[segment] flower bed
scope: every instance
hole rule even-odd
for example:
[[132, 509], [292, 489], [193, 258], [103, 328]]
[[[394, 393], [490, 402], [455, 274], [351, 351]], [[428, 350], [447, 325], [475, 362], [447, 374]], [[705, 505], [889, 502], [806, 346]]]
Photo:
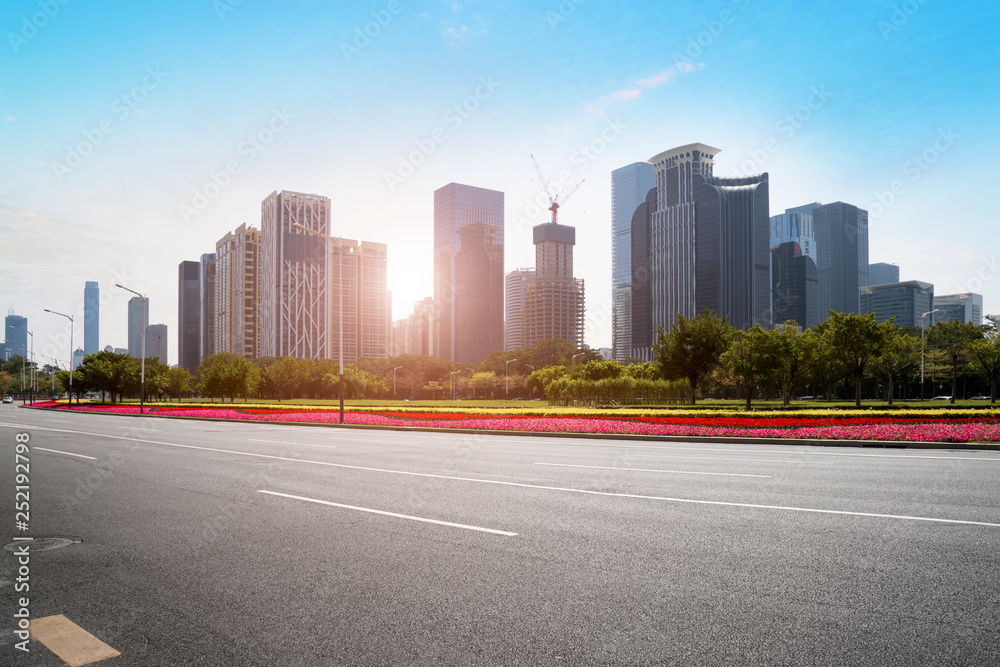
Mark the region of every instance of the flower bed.
[[[377, 426], [418, 426], [440, 428], [541, 432], [729, 437], [946, 442], [1000, 442], [1000, 414], [992, 410], [970, 415], [968, 410], [926, 411], [932, 414], [888, 414], [884, 411], [851, 411], [851, 416], [833, 417], [823, 411], [811, 410], [806, 415], [790, 416], [786, 413], [766, 413], [734, 417], [731, 412], [717, 412], [695, 416], [689, 415], [640, 414], [547, 416], [512, 414], [505, 415], [420, 412], [355, 410], [344, 413], [346, 423]], [[334, 423], [339, 421], [338, 410], [294, 407], [275, 409], [229, 405], [215, 407], [184, 405], [168, 406], [157, 404], [145, 408], [150, 415], [264, 421]], [[73, 410], [137, 415], [138, 406], [83, 404]], [[35, 406], [66, 409], [65, 404], [46, 402]]]

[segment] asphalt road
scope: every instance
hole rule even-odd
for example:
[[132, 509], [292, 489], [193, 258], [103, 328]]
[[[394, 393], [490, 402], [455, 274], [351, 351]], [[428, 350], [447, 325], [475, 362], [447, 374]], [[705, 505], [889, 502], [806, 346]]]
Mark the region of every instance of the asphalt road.
[[[995, 665], [1000, 664], [1000, 453], [651, 442], [404, 432], [207, 422], [32, 411], [6, 405], [0, 409], [0, 526], [4, 545], [20, 534], [14, 523], [15, 433], [30, 434], [30, 528], [27, 535], [79, 539], [79, 544], [31, 554], [30, 605], [32, 619], [61, 614], [122, 654], [100, 664], [115, 665]], [[28, 655], [14, 648], [16, 558], [0, 550], [0, 665], [63, 665], [62, 661], [33, 639]]]

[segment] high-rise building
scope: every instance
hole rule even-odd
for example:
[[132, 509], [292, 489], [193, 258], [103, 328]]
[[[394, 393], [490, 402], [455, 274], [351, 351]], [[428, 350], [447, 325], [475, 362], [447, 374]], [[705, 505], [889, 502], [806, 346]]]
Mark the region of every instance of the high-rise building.
[[637, 208], [645, 202], [648, 194], [657, 186], [654, 166], [647, 162], [637, 162], [615, 170], [611, 172], [612, 190], [612, 330], [614, 358], [621, 362], [631, 356], [632, 342], [631, 337], [632, 321], [631, 298], [632, 282], [631, 237], [633, 216]]
[[11, 309], [5, 319], [5, 327], [4, 331], [6, 352], [8, 358], [19, 357], [28, 358], [30, 350], [28, 343], [28, 335], [26, 332], [28, 328], [28, 322], [26, 317], [15, 315], [12, 309]]
[[218, 316], [216, 283], [217, 269], [216, 253], [205, 253], [200, 256], [199, 279], [200, 322], [199, 335], [199, 362], [204, 359], [216, 353], [216, 333]]
[[964, 293], [960, 294], [940, 295], [934, 297], [933, 308], [940, 310], [934, 315], [935, 321], [949, 322], [955, 320], [965, 323], [970, 323], [980, 327], [983, 323], [982, 300], [982, 295], [974, 293]]
[[[794, 209], [786, 209], [785, 213], [770, 217], [770, 247], [773, 248], [787, 242], [792, 242], [798, 244], [802, 254], [811, 258], [815, 264], [817, 260], [816, 242], [811, 211], [814, 205]], [[808, 212], [802, 209], [809, 208]]]
[[330, 235], [330, 200], [320, 195], [284, 191], [271, 193], [262, 203], [260, 289], [260, 357], [289, 356], [303, 358], [330, 358], [331, 352], [329, 307], [331, 296], [328, 279], [330, 258], [326, 240], [293, 227], [299, 225], [324, 235]]
[[200, 263], [195, 261], [182, 261], [178, 268], [178, 365], [194, 373], [198, 368], [200, 361], [201, 302], [200, 295]]
[[631, 348], [625, 358], [651, 359], [651, 352], [655, 334], [652, 315], [653, 309], [653, 277], [650, 242], [652, 231], [653, 214], [656, 209], [657, 189], [648, 191], [645, 201], [637, 207], [632, 216], [630, 240], [631, 284], [629, 292], [631, 321], [628, 336]]
[[883, 322], [893, 317], [896, 326], [907, 327], [921, 327], [921, 315], [936, 308], [933, 290], [933, 284], [914, 280], [897, 283], [862, 287], [860, 298], [861, 313], [875, 313], [876, 321]]
[[772, 282], [771, 299], [772, 319], [775, 326], [793, 321], [803, 329], [814, 327], [821, 321], [819, 306], [819, 282], [817, 269], [813, 258], [807, 255], [799, 244], [793, 241], [787, 241], [771, 248], [771, 272]]
[[489, 353], [503, 349], [504, 263], [504, 194], [500, 192], [451, 182], [434, 192], [434, 286], [436, 355], [457, 362], [479, 364]]
[[868, 285], [868, 212], [855, 206], [841, 202], [828, 204], [815, 206], [812, 211], [817, 247], [817, 268], [819, 273], [821, 318], [825, 319], [829, 310], [845, 313], [860, 313], [860, 289]]
[[536, 264], [534, 277], [525, 284], [523, 309], [524, 315], [525, 347], [534, 346], [539, 340], [557, 338], [571, 342], [577, 348], [583, 347], [585, 297], [583, 280], [573, 276], [573, 247], [575, 243], [575, 227], [553, 223], [544, 223], [533, 227], [533, 236], [536, 249]]
[[524, 298], [527, 284], [534, 279], [535, 273], [534, 269], [528, 268], [518, 268], [507, 273], [505, 279], [505, 311], [504, 334], [504, 349], [510, 351], [528, 346], [525, 327]]
[[260, 277], [260, 230], [243, 224], [232, 233], [228, 233], [216, 243], [216, 295], [217, 321], [215, 333], [216, 351], [233, 353], [249, 358], [257, 358], [259, 345], [258, 326], [260, 311], [259, 289]]
[[[135, 296], [130, 299], [128, 303], [128, 345], [129, 355], [135, 358], [141, 358], [142, 354], [143, 334], [149, 325], [149, 305], [148, 298], [144, 301], [141, 297]], [[148, 341], [146, 341], [147, 347], [147, 356], [148, 354]]]
[[85, 357], [85, 353], [83, 348], [78, 348], [74, 350], [73, 355], [72, 366], [74, 370], [82, 364]]
[[426, 297], [415, 304], [413, 313], [409, 316], [408, 339], [408, 354], [422, 356], [433, 356], [435, 351], [435, 344], [434, 337], [436, 329], [435, 324], [436, 308], [432, 297]]
[[92, 281], [85, 282], [84, 301], [84, 350], [87, 355], [100, 351], [99, 340], [99, 320], [100, 308], [99, 283]]
[[409, 337], [410, 319], [407, 317], [396, 320], [392, 323], [392, 329], [391, 356], [395, 357], [410, 354], [409, 349]]
[[[652, 291], [652, 331], [659, 327], [669, 330], [679, 314], [689, 318], [706, 310], [727, 318], [733, 326], [744, 330], [755, 324], [769, 322], [769, 187], [767, 174], [731, 178], [713, 177], [714, 157], [720, 150], [700, 143], [694, 143], [666, 151], [650, 159], [657, 176], [656, 207], [652, 215], [648, 260]], [[633, 348], [637, 332], [633, 329]]]
[[330, 243], [329, 272], [328, 282], [330, 298], [329, 306], [330, 358], [340, 359], [340, 316], [339, 289], [343, 284], [343, 337], [345, 365], [356, 362], [360, 358], [384, 358], [388, 356], [386, 326], [386, 317], [388, 293], [386, 287], [387, 265], [387, 248], [385, 244], [343, 239]]
[[880, 262], [869, 264], [868, 271], [868, 285], [879, 285], [897, 283], [899, 282], [899, 266], [894, 264]]
[[167, 324], [151, 324], [146, 329], [146, 335], [147, 339], [146, 348], [146, 358], [156, 358], [161, 364], [168, 364], [168, 347]]

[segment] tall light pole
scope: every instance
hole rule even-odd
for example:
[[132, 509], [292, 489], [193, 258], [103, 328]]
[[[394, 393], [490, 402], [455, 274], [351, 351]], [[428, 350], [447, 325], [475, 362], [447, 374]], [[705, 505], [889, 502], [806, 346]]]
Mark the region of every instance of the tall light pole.
[[343, 327], [343, 248], [342, 239], [332, 237], [299, 224], [293, 223], [293, 227], [324, 239], [338, 242], [338, 302], [338, 319], [339, 379], [339, 423], [344, 424], [344, 350]]
[[51, 309], [44, 309], [44, 311], [64, 317], [70, 320], [71, 324], [70, 346], [69, 369], [69, 374], [68, 409], [72, 409], [72, 387], [74, 371], [73, 362], [73, 349], [74, 317], [69, 315], [50, 310]]
[[449, 383], [451, 384], [452, 394], [452, 400], [455, 400], [455, 384], [452, 376], [462, 372], [463, 368], [458, 370], [450, 373], [449, 376]]
[[920, 399], [924, 400], [924, 377], [925, 355], [925, 335], [924, 318], [928, 315], [938, 312], [941, 309], [935, 309], [921, 314], [921, 337], [922, 341], [921, 358], [921, 377], [920, 384], [921, 394]]
[[[59, 362], [56, 358], [45, 355], [40, 355], [44, 358], [51, 360], [55, 365], [55, 367], [58, 371], [59, 367]], [[52, 393], [54, 396], [54, 381], [55, 373], [51, 374], [52, 389]]]
[[507, 398], [509, 398], [509, 364], [517, 361], [516, 357], [515, 359], [511, 359], [505, 362], [505, 393]]
[[578, 357], [583, 356], [587, 353], [586, 352], [583, 352], [573, 355], [571, 362], [572, 363], [570, 364], [575, 363], [575, 359]]
[[146, 333], [144, 324], [148, 317], [146, 310], [148, 303], [147, 297], [136, 291], [116, 283], [115, 286], [138, 296], [143, 301], [143, 312], [140, 318], [140, 326], [142, 326], [141, 335], [141, 349], [140, 353], [141, 357], [140, 397], [140, 414], [144, 413], [144, 373], [145, 351], [145, 345]]
[[393, 394], [395, 400], [396, 398], [396, 371], [403, 368], [403, 366], [398, 366], [394, 368], [393, 369]]

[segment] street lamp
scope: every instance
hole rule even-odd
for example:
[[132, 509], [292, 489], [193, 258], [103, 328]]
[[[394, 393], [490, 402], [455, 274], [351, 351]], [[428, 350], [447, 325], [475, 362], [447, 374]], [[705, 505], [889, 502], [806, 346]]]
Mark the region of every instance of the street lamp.
[[924, 378], [925, 356], [925, 333], [924, 318], [928, 315], [938, 312], [941, 309], [935, 309], [921, 314], [921, 337], [922, 341], [921, 358], [921, 378], [920, 382], [921, 392], [920, 400], [924, 400]]
[[517, 361], [516, 357], [515, 359], [511, 359], [505, 362], [505, 394], [509, 399], [509, 364]]
[[395, 400], [396, 398], [396, 371], [403, 368], [403, 366], [398, 366], [394, 368], [393, 369], [393, 394]]
[[[40, 355], [44, 358], [51, 360], [55, 364], [55, 368], [59, 371], [59, 360], [53, 357], [45, 355]], [[51, 375], [52, 389], [52, 393], [54, 397], [54, 383], [55, 373], [52, 373]]]
[[338, 241], [338, 269], [339, 273], [338, 280], [338, 336], [339, 362], [339, 423], [344, 424], [344, 350], [343, 327], [343, 258], [342, 239], [332, 237], [299, 224], [293, 223], [292, 227], [327, 240], [328, 241]]
[[587, 353], [586, 352], [583, 352], [573, 355], [571, 362], [572, 363], [570, 364], [575, 363], [575, 359], [578, 357], [583, 356]]
[[42, 309], [46, 312], [64, 317], [70, 320], [71, 324], [70, 344], [69, 371], [69, 384], [68, 409], [72, 409], [72, 386], [74, 370], [73, 365], [73, 341], [74, 317], [72, 316], [47, 309]]
[[450, 373], [449, 376], [449, 383], [451, 384], [452, 394], [452, 400], [455, 400], [455, 386], [454, 381], [451, 376], [453, 376], [456, 374], [461, 373], [463, 369], [458, 370]]
[[[33, 342], [33, 333], [28, 330], [8, 325], [7, 329], [11, 329], [24, 332], [31, 336], [31, 351], [32, 367], [29, 378], [29, 384], [31, 391], [31, 400], [32, 406], [34, 401], [34, 391], [35, 387], [34, 376], [34, 365]], [[22, 357], [22, 391], [23, 393], [24, 372], [24, 357]], [[28, 353], [26, 349], [24, 353]], [[23, 400], [23, 394], [22, 395], [22, 402]]]
[[[145, 326], [141, 332], [141, 351], [140, 349], [141, 361], [140, 394], [140, 414], [143, 414], [144, 408], [144, 374], [145, 352], [145, 341], [146, 333]], [[115, 286], [138, 296], [143, 301], [143, 313], [139, 320], [141, 327], [148, 319], [148, 314], [146, 311], [148, 301], [146, 297], [140, 293], [116, 283]]]

